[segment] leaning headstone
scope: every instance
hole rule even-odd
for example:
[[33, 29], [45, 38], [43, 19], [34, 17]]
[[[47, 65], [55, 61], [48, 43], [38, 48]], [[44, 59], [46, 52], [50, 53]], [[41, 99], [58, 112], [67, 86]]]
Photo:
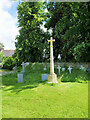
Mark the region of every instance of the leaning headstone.
[[25, 63], [23, 61], [21, 65], [22, 65], [22, 72], [21, 70], [22, 73], [25, 72]]
[[15, 74], [16, 70], [15, 72], [16, 67], [13, 67], [13, 71]]
[[42, 81], [48, 80], [48, 74], [42, 74]]
[[68, 69], [70, 74], [71, 74], [71, 71], [72, 69], [69, 65]]
[[59, 64], [57, 68], [58, 70], [60, 76], [60, 70], [61, 68]]
[[18, 74], [18, 83], [21, 82], [23, 82], [23, 74]]
[[65, 71], [65, 68], [62, 68], [62, 71]]

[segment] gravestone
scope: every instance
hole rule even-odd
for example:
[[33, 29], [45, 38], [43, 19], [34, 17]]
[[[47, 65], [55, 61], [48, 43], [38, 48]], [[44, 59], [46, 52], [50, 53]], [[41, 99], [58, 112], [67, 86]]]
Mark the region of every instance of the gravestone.
[[16, 70], [15, 72], [16, 67], [13, 67], [14, 74], [16, 72]]
[[48, 80], [48, 74], [42, 74], [42, 81]]
[[57, 68], [58, 70], [60, 76], [60, 70], [61, 68], [59, 64]]
[[85, 66], [84, 68], [82, 64], [80, 68], [80, 69], [86, 71], [86, 70]]
[[25, 67], [29, 65], [29, 62], [26, 62], [25, 65]]
[[47, 70], [45, 66], [44, 70]]
[[58, 58], [60, 61], [61, 59], [61, 55], [59, 53]]
[[80, 67], [81, 70], [84, 68], [82, 64]]
[[18, 74], [18, 83], [21, 82], [23, 82], [23, 74]]
[[50, 42], [50, 74], [48, 76], [48, 83], [58, 83], [57, 78], [57, 76], [54, 72], [54, 64], [53, 51], [53, 42], [56, 41], [52, 39], [52, 36], [50, 40], [47, 41]]
[[72, 67], [71, 69], [70, 65], [68, 69], [70, 74], [71, 74]]
[[25, 63], [23, 61], [21, 65], [22, 65], [22, 72], [21, 70], [22, 73], [25, 72]]
[[65, 68], [62, 68], [62, 71], [65, 71]]

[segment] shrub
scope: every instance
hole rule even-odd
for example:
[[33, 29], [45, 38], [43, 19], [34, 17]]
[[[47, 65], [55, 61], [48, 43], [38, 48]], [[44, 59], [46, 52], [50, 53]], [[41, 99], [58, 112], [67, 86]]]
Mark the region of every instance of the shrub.
[[2, 68], [3, 64], [3, 59], [5, 58], [4, 53], [0, 51], [0, 68]]
[[16, 65], [14, 63], [14, 59], [11, 57], [5, 57], [3, 61], [3, 69], [7, 69], [12, 70], [12, 68]]

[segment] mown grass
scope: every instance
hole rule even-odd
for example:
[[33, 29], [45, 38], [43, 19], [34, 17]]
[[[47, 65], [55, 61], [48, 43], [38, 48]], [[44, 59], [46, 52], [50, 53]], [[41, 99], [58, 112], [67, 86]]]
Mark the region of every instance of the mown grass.
[[[44, 72], [42, 68], [36, 70], [36, 67], [34, 71], [32, 68], [28, 67], [27, 66], [26, 71], [24, 74], [24, 78], [23, 83], [17, 83], [17, 73], [13, 74], [5, 75], [2, 77], [2, 117], [5, 118], [87, 118], [88, 116], [88, 84], [87, 82], [89, 78], [88, 74], [86, 72], [77, 70], [73, 71], [72, 70], [72, 74], [68, 74], [68, 71], [60, 74], [62, 75], [59, 76], [58, 74], [58, 79], [59, 83], [57, 84], [47, 84], [46, 81], [44, 82], [41, 81], [41, 74], [44, 73], [49, 73], [49, 70], [45, 71]], [[80, 83], [76, 82], [79, 80], [80, 82], [82, 81], [84, 82]]]

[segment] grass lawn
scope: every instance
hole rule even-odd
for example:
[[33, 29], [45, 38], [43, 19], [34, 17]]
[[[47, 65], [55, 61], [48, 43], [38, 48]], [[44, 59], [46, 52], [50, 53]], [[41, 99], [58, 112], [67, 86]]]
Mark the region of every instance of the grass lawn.
[[[4, 75], [2, 79], [2, 117], [5, 118], [88, 118], [88, 83], [82, 82], [84, 83], [72, 82], [59, 82], [63, 79], [61, 78], [65, 79], [63, 74], [62, 73], [60, 78], [58, 75], [58, 79], [59, 83], [57, 84], [48, 84], [45, 82], [41, 82], [41, 72], [34, 72], [34, 71], [31, 73], [24, 73], [24, 79], [23, 83], [17, 83], [17, 74], [14, 74]], [[69, 76], [71, 75], [69, 73], [66, 78], [67, 79], [73, 79], [73, 76]], [[80, 80], [84, 78], [76, 76], [76, 78]], [[73, 72], [72, 75], [74, 74]]]

